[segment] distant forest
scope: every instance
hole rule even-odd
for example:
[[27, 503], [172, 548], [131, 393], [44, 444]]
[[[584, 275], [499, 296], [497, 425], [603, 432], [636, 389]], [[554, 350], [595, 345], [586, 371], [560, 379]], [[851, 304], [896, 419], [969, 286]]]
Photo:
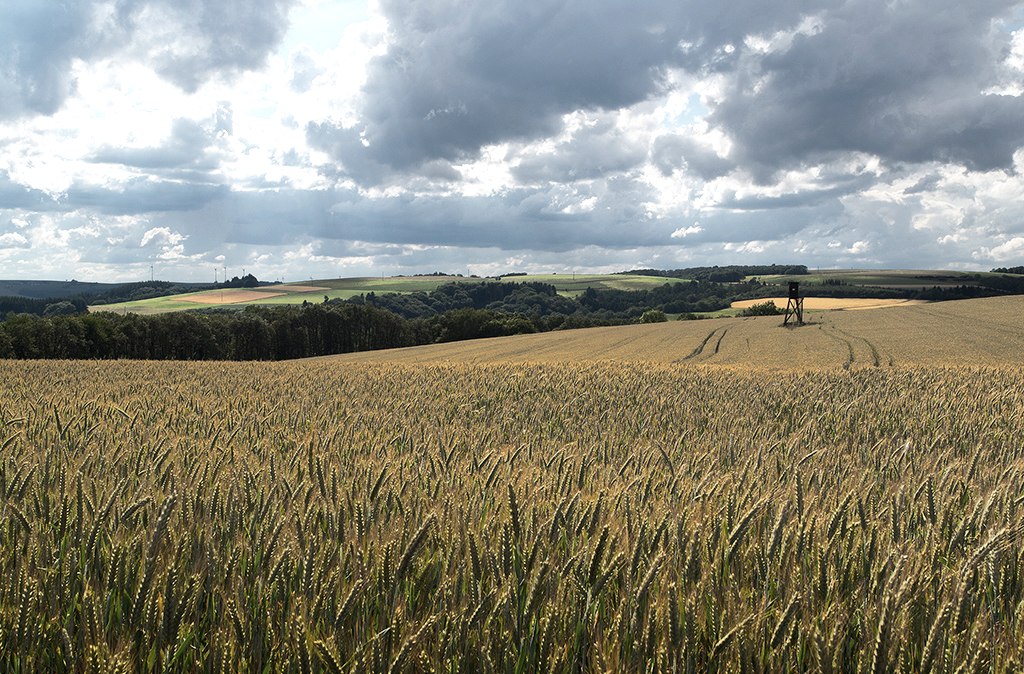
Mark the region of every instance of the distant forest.
[[[753, 275], [806, 274], [806, 267], [696, 267], [696, 280], [676, 281], [642, 290], [588, 289], [576, 297], [561, 296], [552, 284], [533, 282], [449, 283], [429, 292], [368, 294], [349, 299], [292, 305], [210, 309], [154, 315], [84, 313], [84, 298], [64, 299], [52, 302], [22, 298], [0, 298], [0, 310], [7, 313], [0, 325], [0, 358], [168, 359], [203, 360], [277, 360], [537, 332], [664, 319], [665, 313], [685, 320], [728, 307], [733, 301], [777, 296], [780, 286], [739, 280]], [[973, 285], [919, 289], [873, 288], [835, 283], [802, 285], [806, 296], [899, 298], [941, 300], [1024, 293], [1024, 277], [1006, 276], [979, 276]], [[666, 278], [676, 278], [687, 269], [662, 272]], [[127, 292], [149, 292], [142, 285]], [[736, 280], [720, 282], [723, 273]], [[234, 279], [240, 283], [258, 282], [254, 279]]]
[[[80, 284], [76, 282], [60, 283], [48, 282], [36, 283], [32, 289], [57, 284], [62, 292], [52, 297], [36, 297], [25, 295], [0, 295], [0, 320], [10, 314], [30, 314], [41, 316], [69, 315], [85, 312], [88, 305], [94, 306], [149, 299], [205, 290], [232, 288], [248, 288], [269, 284], [261, 282], [251, 273], [241, 277], [233, 277], [230, 281], [214, 284], [177, 283], [162, 281], [137, 282], [120, 284]], [[33, 282], [2, 282], [7, 286], [24, 284], [29, 285]]]
[[670, 270], [646, 269], [637, 269], [621, 273], [684, 279], [703, 280], [721, 283], [738, 282], [749, 276], [761, 276], [776, 275], [795, 276], [808, 274], [808, 268], [804, 265], [735, 265], [704, 267], [694, 267]]

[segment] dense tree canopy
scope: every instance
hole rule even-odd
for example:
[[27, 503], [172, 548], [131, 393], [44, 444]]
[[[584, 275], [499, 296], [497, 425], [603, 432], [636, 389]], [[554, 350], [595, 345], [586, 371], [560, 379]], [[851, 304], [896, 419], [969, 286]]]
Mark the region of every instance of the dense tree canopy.
[[[240, 309], [199, 310], [146, 316], [134, 314], [80, 313], [85, 307], [80, 300], [51, 301], [0, 297], [0, 309], [7, 308], [7, 318], [0, 323], [0, 358], [169, 359], [196, 360], [277, 360], [562, 329], [663, 320], [672, 314], [688, 318], [726, 308], [735, 300], [758, 299], [779, 294], [780, 287], [753, 281], [723, 283], [702, 279], [670, 282], [644, 290], [587, 289], [576, 298], [561, 296], [553, 285], [542, 283], [448, 283], [429, 292], [368, 294], [348, 300], [331, 300], [298, 306], [251, 306]], [[846, 285], [804, 285], [807, 296], [908, 297], [937, 300], [1024, 292], [1024, 279], [1013, 276], [990, 276], [977, 279], [978, 285], [916, 289], [870, 288]], [[232, 280], [249, 284], [256, 279], [245, 278]], [[131, 292], [147, 292], [141, 286]]]

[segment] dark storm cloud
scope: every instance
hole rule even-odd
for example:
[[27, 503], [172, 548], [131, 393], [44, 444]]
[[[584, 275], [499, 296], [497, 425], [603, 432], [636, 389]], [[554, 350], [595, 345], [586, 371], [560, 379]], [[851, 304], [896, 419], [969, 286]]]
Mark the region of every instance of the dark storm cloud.
[[[799, 261], [811, 264], [866, 264], [876, 259], [895, 266], [947, 265], [951, 251], [964, 259], [965, 246], [944, 247], [936, 242], [943, 231], [922, 231], [913, 226], [911, 204], [894, 205], [894, 212], [856, 214], [838, 198], [794, 199], [793, 203], [733, 202], [754, 210], [734, 208], [702, 212], [691, 217], [658, 219], [646, 215], [638, 205], [651, 197], [642, 183], [623, 176], [600, 185], [593, 211], [567, 214], [562, 207], [589, 194], [559, 185], [509, 190], [494, 198], [402, 195], [370, 199], [354, 190], [311, 190], [238, 191], [139, 181], [122, 192], [83, 185], [70, 190], [59, 205], [60, 230], [83, 229], [90, 237], [74, 239], [82, 259], [113, 264], [138, 259], [140, 237], [171, 256], [196, 259], [232, 250], [249, 255], [257, 251], [299, 254], [296, 274], [301, 277], [317, 256], [369, 258], [408, 270], [465, 269], [466, 264], [481, 264], [523, 255], [534, 268], [541, 263], [560, 268], [617, 265], [621, 268], [749, 261]], [[126, 231], [123, 224], [108, 226], [99, 214], [138, 215]], [[31, 224], [3, 240], [10, 247], [31, 236]], [[671, 236], [673, 230], [686, 231], [679, 239]], [[299, 251], [311, 243], [310, 253]]]
[[620, 226], [620, 220], [602, 215], [588, 216], [553, 213], [545, 210], [539, 200], [510, 198], [497, 203], [491, 198], [446, 198], [407, 203], [390, 200], [386, 202], [351, 204], [335, 208], [335, 225], [316, 233], [320, 237], [334, 236], [381, 242], [470, 247], [493, 247], [506, 250], [521, 249], [556, 251], [570, 250], [586, 244], [614, 248], [654, 244], [663, 238], [650, 223], [635, 222], [629, 228]]
[[750, 211], [787, 209], [818, 205], [827, 202], [834, 202], [840, 197], [856, 193], [869, 187], [876, 182], [876, 178], [872, 175], [850, 177], [836, 181], [835, 184], [778, 195], [768, 196], [763, 195], [739, 197], [734, 193], [719, 200], [717, 204], [718, 208]]
[[[331, 240], [441, 246], [456, 251], [489, 249], [492, 260], [503, 255], [525, 254], [532, 260], [546, 259], [548, 264], [565, 265], [568, 258], [557, 257], [586, 249], [598, 265], [600, 257], [616, 251], [692, 250], [704, 255], [717, 246], [730, 245], [734, 251], [750, 241], [775, 242], [791, 240], [807, 230], [817, 231], [843, 215], [843, 205], [836, 199], [822, 199], [819, 203], [777, 208], [767, 212], [719, 211], [702, 215], [700, 222], [701, 231], [681, 239], [672, 239], [669, 232], [685, 223], [646, 218], [639, 212], [591, 213], [577, 216], [550, 211], [553, 196], [550, 190], [512, 190], [497, 201], [480, 198], [388, 198], [369, 203], [352, 199], [335, 203], [330, 220], [325, 220], [313, 234], [324, 252], [332, 250]], [[728, 257], [734, 262], [742, 255], [733, 251]], [[423, 256], [441, 255], [427, 252]]]
[[[506, 190], [497, 196], [475, 197], [403, 194], [370, 199], [355, 190], [313, 190], [235, 191], [211, 194], [192, 210], [181, 209], [161, 215], [160, 223], [188, 235], [188, 250], [206, 250], [224, 243], [246, 246], [287, 246], [310, 240], [320, 241], [322, 251], [332, 250], [333, 242], [359, 241], [382, 246], [435, 246], [557, 253], [589, 247], [621, 250], [670, 245], [687, 248], [716, 242], [743, 243], [751, 240], [772, 241], [793, 235], [810, 226], [836, 220], [844, 211], [837, 196], [843, 186], [830, 193], [779, 198], [777, 202], [736, 200], [731, 209], [700, 215], [701, 231], [676, 240], [669, 236], [673, 230], [694, 224], [690, 221], [660, 220], [645, 213], [641, 205], [652, 198], [649, 186], [625, 176], [594, 184], [595, 191], [579, 191], [559, 185]], [[567, 212], [566, 206], [593, 199], [594, 209], [583, 212]]]
[[941, 177], [937, 175], [926, 175], [919, 180], [913, 185], [907, 188], [903, 192], [906, 196], [929, 192], [935, 189], [941, 182]]
[[691, 248], [706, 244], [741, 244], [751, 241], [777, 241], [792, 237], [806, 230], [842, 216], [843, 208], [837, 199], [823, 199], [816, 203], [787, 206], [781, 205], [766, 211], [733, 210], [729, 211], [721, 210], [702, 214], [699, 225], [700, 231], [689, 234], [682, 238], [672, 240], [683, 247]]
[[11, 180], [10, 175], [6, 170], [0, 169], [0, 208], [7, 209], [33, 209], [44, 210], [52, 207], [53, 203], [52, 197], [42, 191], [26, 187]]
[[[288, 26], [287, 15], [295, 0], [121, 0], [118, 6], [120, 20], [130, 34], [143, 35], [155, 28], [148, 23], [154, 19], [169, 20], [170, 24], [158, 27], [160, 39], [172, 39], [171, 44], [141, 42], [141, 47], [148, 61], [160, 75], [187, 91], [194, 91], [205, 81], [216, 75], [231, 74], [262, 67], [268, 54], [279, 44]], [[173, 42], [176, 33], [186, 36], [181, 42]]]
[[132, 167], [146, 169], [191, 169], [209, 170], [217, 167], [218, 161], [210, 155], [208, 148], [215, 140], [214, 135], [192, 120], [178, 119], [173, 122], [170, 138], [163, 146], [144, 148], [123, 148], [107, 146], [100, 149], [90, 158], [93, 162], [121, 164]]
[[521, 182], [531, 183], [542, 182], [567, 182], [594, 179], [610, 174], [627, 171], [635, 167], [645, 159], [647, 149], [637, 140], [629, 137], [615, 126], [614, 120], [605, 118], [592, 125], [579, 128], [567, 142], [558, 143], [552, 150], [537, 151], [527, 155], [511, 172]]
[[41, 0], [14, 0], [5, 3], [0, 11], [0, 119], [12, 118], [31, 113], [53, 114], [75, 87], [69, 72], [72, 59], [98, 50], [102, 46], [92, 44], [87, 27], [91, 19], [93, 3], [84, 1], [56, 2]]
[[1024, 143], [1024, 98], [982, 94], [1003, 79], [1001, 62], [1011, 36], [994, 21], [1021, 3], [1005, 0], [907, 0], [899, 3], [885, 0], [854, 0], [820, 15], [820, 33], [796, 36], [790, 48], [747, 61], [710, 119], [734, 139], [734, 158], [756, 169], [765, 180], [776, 168], [817, 161], [836, 153], [862, 150], [893, 162], [949, 161], [982, 170], [1011, 166], [1013, 152]]
[[685, 169], [707, 181], [727, 174], [736, 166], [732, 161], [697, 143], [693, 138], [678, 134], [667, 134], [657, 137], [653, 142], [650, 155], [653, 163], [665, 176], [671, 175], [675, 170]]
[[79, 184], [68, 189], [60, 204], [67, 210], [87, 209], [108, 215], [135, 215], [173, 211], [192, 211], [218, 198], [224, 197], [229, 191], [228, 187], [219, 185], [150, 179], [140, 177], [121, 184], [118, 189], [84, 184]]
[[[308, 126], [309, 142], [335, 156], [347, 174], [364, 183], [379, 183], [434, 159], [455, 162], [474, 157], [488, 143], [551, 137], [562, 128], [562, 115], [575, 110], [616, 110], [650, 98], [664, 89], [666, 70], [679, 67], [698, 77], [716, 73], [725, 84], [722, 97], [711, 100], [709, 121], [735, 143], [729, 158], [720, 157], [683, 136], [664, 135], [653, 144], [650, 158], [665, 175], [681, 167], [704, 179], [719, 177], [739, 165], [766, 183], [777, 168], [823, 161], [839, 153], [861, 150], [894, 162], [953, 162], [977, 169], [1008, 168], [1013, 152], [1024, 143], [1024, 98], [982, 94], [989, 87], [1014, 79], [1002, 66], [1010, 35], [997, 21], [1021, 3], [1010, 0], [903, 0], [752, 2], [655, 1], [629, 5], [613, 0], [470, 3], [387, 0], [381, 5], [390, 27], [388, 52], [370, 62], [359, 124], [345, 129], [328, 122]], [[787, 40], [778, 31], [794, 31], [804, 20], [815, 27]], [[777, 41], [765, 52], [753, 47], [750, 36]], [[523, 166], [524, 179], [538, 167]]]
[[457, 161], [475, 156], [481, 146], [507, 140], [526, 140], [551, 135], [562, 127], [562, 114], [580, 109], [615, 110], [642, 101], [664, 89], [666, 68], [684, 65], [704, 69], [716, 67], [724, 45], [739, 42], [749, 31], [775, 31], [796, 23], [811, 0], [771, 3], [770, 11], [760, 0], [713, 3], [697, 0], [624, 3], [618, 0], [500, 0], [484, 3], [466, 3], [453, 0], [425, 3], [412, 0], [387, 0], [381, 4], [390, 28], [388, 52], [369, 63], [360, 126], [345, 130], [328, 123], [309, 126], [310, 142], [334, 155], [352, 176], [366, 183], [378, 182], [388, 169], [409, 172], [427, 160]]
[[[310, 145], [329, 154], [340, 162], [343, 174], [350, 176], [365, 184], [379, 184], [395, 172], [387, 166], [374, 158], [364, 145], [358, 130], [353, 128], [343, 128], [330, 122], [309, 123], [306, 131], [307, 139]], [[323, 167], [324, 174], [329, 174], [331, 167]]]
[[[189, 235], [189, 246], [201, 247], [221, 242], [249, 245], [286, 245], [312, 237], [318, 240], [348, 240], [382, 244], [487, 247], [498, 249], [567, 250], [590, 244], [615, 248], [665, 243], [666, 225], [647, 216], [639, 205], [651, 196], [645, 186], [629, 179], [604, 184], [593, 213], [567, 213], [564, 208], [588, 196], [555, 186], [550, 188], [509, 190], [494, 197], [465, 197], [404, 194], [392, 197], [368, 198], [353, 190], [297, 190], [208, 192], [196, 195], [195, 208], [161, 214], [160, 222], [173, 229]], [[116, 194], [92, 195], [93, 200], [109, 212], [128, 209], [134, 201], [120, 203]], [[188, 204], [188, 193], [172, 193], [167, 206]], [[75, 203], [84, 204], [83, 196], [75, 194]]]
[[71, 66], [76, 59], [88, 61], [116, 54], [131, 54], [186, 91], [192, 91], [212, 76], [236, 73], [262, 66], [267, 55], [278, 45], [287, 27], [287, 11], [296, 0], [112, 0], [8, 0], [0, 8], [0, 120], [35, 114], [54, 114], [76, 87]]

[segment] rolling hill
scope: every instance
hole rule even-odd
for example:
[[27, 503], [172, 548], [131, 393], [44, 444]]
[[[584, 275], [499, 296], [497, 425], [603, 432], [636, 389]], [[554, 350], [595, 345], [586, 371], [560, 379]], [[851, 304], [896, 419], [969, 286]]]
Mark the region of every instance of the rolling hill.
[[781, 317], [735, 318], [596, 328], [488, 339], [326, 357], [338, 363], [418, 363], [573, 362], [620, 361], [698, 364], [777, 369], [815, 369], [888, 367], [896, 365], [1024, 365], [1024, 296], [1014, 296], [853, 311], [832, 311], [813, 314], [803, 327], [781, 328]]
[[785, 285], [788, 281], [795, 280], [805, 284], [829, 284], [900, 289], [942, 287], [965, 285], [977, 285], [981, 279], [1002, 276], [998, 273], [974, 271], [969, 272], [942, 270], [892, 270], [870, 269], [824, 269], [812, 270], [806, 275], [795, 276], [789, 275], [762, 275], [755, 278], [769, 284]]
[[[248, 289], [226, 289], [208, 290], [136, 301], [91, 306], [90, 311], [108, 311], [118, 313], [152, 314], [203, 308], [243, 307], [251, 304], [268, 305], [318, 303], [325, 299], [347, 299], [367, 293], [399, 293], [428, 292], [448, 283], [488, 283], [496, 279], [456, 276], [429, 275], [425, 276], [369, 277], [312, 280], [301, 282], [269, 285]], [[577, 296], [589, 287], [597, 289], [636, 290], [660, 286], [666, 283], [682, 283], [686, 280], [638, 275], [608, 274], [549, 274], [545, 275], [517, 275], [501, 277], [502, 281], [518, 283], [541, 282], [554, 285], [559, 293], [566, 296]]]
[[[106, 283], [94, 282], [38, 280], [0, 280], [0, 296], [19, 297], [35, 299], [52, 299], [56, 300], [69, 298], [94, 296], [121, 291], [140, 284], [136, 282]], [[182, 282], [174, 285], [185, 287], [198, 287], [204, 284]]]

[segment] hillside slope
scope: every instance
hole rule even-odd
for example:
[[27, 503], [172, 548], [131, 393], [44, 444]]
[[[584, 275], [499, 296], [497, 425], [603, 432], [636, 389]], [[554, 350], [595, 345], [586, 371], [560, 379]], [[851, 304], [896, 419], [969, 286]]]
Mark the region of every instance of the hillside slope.
[[[325, 299], [347, 299], [368, 293], [384, 294], [391, 293], [403, 294], [433, 291], [445, 284], [456, 283], [474, 284], [496, 282], [492, 279], [472, 277], [430, 275], [426, 276], [368, 277], [329, 279], [270, 285], [249, 289], [213, 289], [141, 300], [92, 306], [89, 310], [122, 313], [153, 314], [205, 308], [243, 307], [247, 305], [299, 305], [305, 302], [319, 303]], [[515, 283], [540, 282], [551, 284], [564, 296], [580, 295], [586, 288], [624, 290], [642, 290], [656, 287], [669, 283], [686, 283], [681, 279], [636, 275], [608, 274], [525, 275], [504, 277], [501, 281]]]
[[611, 360], [670, 363], [677, 362], [780, 369], [885, 367], [895, 365], [987, 365], [1024, 364], [1024, 297], [1018, 296], [947, 302], [871, 310], [826, 312], [812, 315], [807, 326], [783, 329], [781, 317], [736, 318], [586, 329], [452, 343], [328, 357], [339, 362], [386, 362], [409, 363], [452, 362], [589, 362]]

